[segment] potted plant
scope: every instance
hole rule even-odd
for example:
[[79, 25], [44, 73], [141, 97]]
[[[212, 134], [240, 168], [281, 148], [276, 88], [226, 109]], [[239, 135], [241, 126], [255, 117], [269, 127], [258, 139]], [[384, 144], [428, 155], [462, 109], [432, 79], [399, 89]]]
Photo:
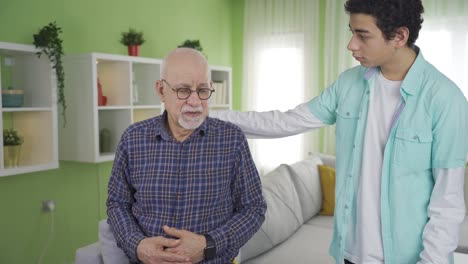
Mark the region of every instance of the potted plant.
[[128, 54], [131, 56], [139, 56], [139, 47], [146, 41], [143, 37], [143, 32], [139, 32], [132, 28], [129, 28], [129, 31], [125, 32], [122, 32], [121, 35], [120, 43], [127, 46], [128, 48]]
[[4, 166], [5, 168], [12, 167], [17, 167], [19, 163], [20, 151], [21, 146], [23, 142], [24, 142], [23, 137], [20, 136], [16, 130], [12, 129], [4, 129], [3, 132], [4, 157]]
[[47, 55], [49, 59], [52, 63], [55, 70], [56, 75], [57, 79], [57, 89], [58, 97], [57, 102], [62, 108], [62, 115], [64, 122], [64, 127], [66, 124], [66, 103], [64, 91], [65, 84], [65, 75], [62, 62], [62, 55], [64, 55], [62, 45], [62, 41], [59, 35], [63, 32], [60, 27], [58, 27], [55, 21], [54, 21], [41, 28], [38, 33], [33, 35], [35, 47], [41, 49], [37, 54], [39, 58], [43, 53]]
[[180, 45], [177, 47], [179, 48], [183, 47], [195, 49], [202, 53], [207, 59], [207, 56], [203, 53], [203, 49], [199, 40], [187, 40]]

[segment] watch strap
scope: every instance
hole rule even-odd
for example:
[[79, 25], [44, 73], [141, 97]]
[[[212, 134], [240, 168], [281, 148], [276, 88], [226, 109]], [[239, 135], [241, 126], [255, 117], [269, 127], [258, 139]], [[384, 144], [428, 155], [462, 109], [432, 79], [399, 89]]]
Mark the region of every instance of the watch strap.
[[206, 246], [204, 250], [204, 257], [206, 260], [213, 259], [216, 255], [216, 246], [215, 242], [211, 236], [209, 235], [204, 235], [204, 236], [206, 240]]

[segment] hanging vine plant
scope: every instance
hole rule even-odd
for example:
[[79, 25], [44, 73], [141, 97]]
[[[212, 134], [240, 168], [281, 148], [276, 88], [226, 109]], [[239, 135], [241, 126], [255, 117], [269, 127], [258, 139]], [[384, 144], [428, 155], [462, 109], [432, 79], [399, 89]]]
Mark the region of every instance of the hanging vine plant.
[[52, 63], [56, 73], [57, 81], [57, 93], [58, 97], [57, 100], [58, 104], [62, 106], [62, 115], [64, 123], [63, 125], [66, 126], [66, 108], [67, 108], [64, 91], [64, 87], [65, 75], [62, 62], [63, 49], [62, 46], [62, 41], [59, 35], [63, 32], [60, 27], [58, 27], [55, 21], [54, 21], [41, 28], [38, 33], [33, 35], [34, 39], [34, 45], [41, 50], [37, 54], [39, 58], [42, 54], [46, 54]]

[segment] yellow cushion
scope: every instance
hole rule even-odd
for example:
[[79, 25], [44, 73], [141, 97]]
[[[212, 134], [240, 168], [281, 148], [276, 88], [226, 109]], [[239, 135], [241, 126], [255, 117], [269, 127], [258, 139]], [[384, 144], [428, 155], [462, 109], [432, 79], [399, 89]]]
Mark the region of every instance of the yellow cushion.
[[320, 182], [322, 193], [322, 210], [320, 211], [320, 215], [325, 215], [332, 216], [334, 215], [335, 199], [335, 168], [323, 165], [318, 165], [319, 174], [320, 178]]
[[238, 264], [238, 262], [235, 258], [233, 261], [233, 264]]

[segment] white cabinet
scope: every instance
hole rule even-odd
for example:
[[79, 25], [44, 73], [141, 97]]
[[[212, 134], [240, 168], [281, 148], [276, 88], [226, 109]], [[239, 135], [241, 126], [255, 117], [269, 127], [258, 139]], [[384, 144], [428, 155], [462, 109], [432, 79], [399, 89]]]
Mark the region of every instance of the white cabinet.
[[[113, 160], [117, 145], [123, 132], [130, 124], [150, 118], [162, 113], [164, 107], [161, 103], [155, 89], [155, 84], [160, 78], [162, 60], [149, 58], [116, 55], [97, 53], [87, 53], [89, 54], [67, 55], [64, 59], [64, 66], [66, 74], [66, 97], [68, 105], [67, 127], [59, 126], [59, 133], [60, 159], [67, 160], [93, 163]], [[218, 86], [224, 96], [215, 103], [210, 102], [210, 107], [216, 109], [231, 109], [231, 69], [227, 67], [212, 66], [212, 80], [223, 84]], [[99, 85], [101, 88], [103, 97], [99, 97]]]
[[[14, 89], [24, 90], [24, 104], [18, 107], [6, 107], [0, 101], [0, 124], [2, 136], [0, 140], [0, 176], [5, 176], [51, 169], [58, 168], [58, 145], [56, 91], [56, 76], [49, 59], [44, 54], [39, 59], [36, 54], [37, 50], [34, 46], [30, 45], [0, 42], [0, 86], [2, 90], [6, 89], [10, 86]], [[14, 129], [23, 137], [24, 141], [20, 148], [18, 164], [10, 167], [5, 161], [6, 151], [3, 140], [3, 129]], [[3, 101], [7, 96], [1, 95]]]

